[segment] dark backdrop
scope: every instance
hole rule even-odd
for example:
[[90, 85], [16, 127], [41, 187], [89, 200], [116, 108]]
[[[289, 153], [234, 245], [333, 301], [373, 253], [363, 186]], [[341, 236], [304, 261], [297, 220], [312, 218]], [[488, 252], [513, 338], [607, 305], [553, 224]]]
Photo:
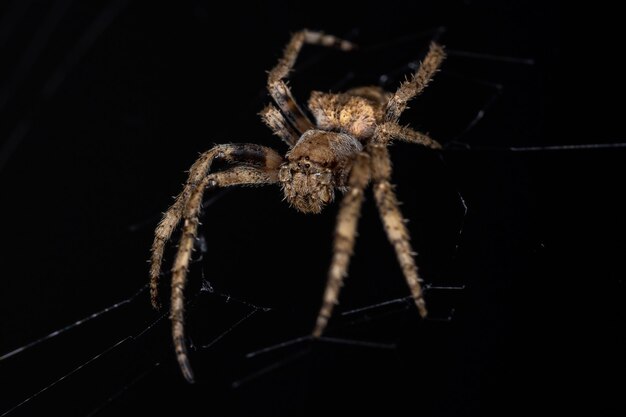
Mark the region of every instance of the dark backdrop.
[[[588, 408], [595, 415], [623, 415], [622, 400], [624, 363], [624, 204], [621, 200], [625, 170], [623, 107], [610, 102], [623, 99], [622, 69], [613, 56], [620, 47], [620, 32], [609, 11], [594, 13], [591, 5], [572, 39], [562, 28], [557, 6], [541, 2], [458, 1], [362, 2], [354, 6], [325, 3], [248, 5], [227, 1], [218, 12], [210, 2], [57, 1], [6, 1], [0, 4], [0, 165], [2, 253], [1, 257], [0, 412], [9, 415], [318, 415], [332, 411], [360, 415], [474, 416], [549, 409]], [[448, 145], [440, 154], [402, 144], [393, 145], [394, 177], [425, 280], [432, 286], [464, 288], [428, 290], [430, 318], [423, 322], [412, 305], [399, 299], [409, 294], [368, 193], [353, 264], [326, 342], [299, 341], [248, 359], [245, 354], [306, 335], [315, 321], [328, 267], [336, 203], [319, 216], [303, 216], [286, 206], [277, 188], [242, 189], [220, 194], [205, 205], [199, 251], [190, 275], [188, 321], [197, 384], [186, 385], [175, 363], [166, 314], [151, 311], [145, 289], [151, 234], [160, 213], [166, 209], [198, 153], [222, 142], [255, 142], [287, 150], [262, 124], [256, 114], [268, 100], [264, 88], [266, 72], [274, 65], [291, 32], [307, 26], [353, 39], [362, 49], [350, 55], [314, 48], [305, 49], [290, 83], [302, 102], [311, 89], [333, 90], [377, 82], [393, 90], [422, 55], [437, 28], [451, 55], [436, 80], [402, 119]], [[565, 45], [575, 46], [571, 59], [563, 60]], [[612, 144], [595, 148], [562, 146]], [[391, 300], [380, 307], [351, 311]], [[469, 208], [465, 217], [461, 195]]]

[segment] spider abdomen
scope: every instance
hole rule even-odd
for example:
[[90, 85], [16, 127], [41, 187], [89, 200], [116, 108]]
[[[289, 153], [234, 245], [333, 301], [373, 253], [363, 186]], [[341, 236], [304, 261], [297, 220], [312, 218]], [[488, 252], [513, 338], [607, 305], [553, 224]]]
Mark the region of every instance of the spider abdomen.
[[379, 87], [370, 86], [355, 88], [339, 94], [325, 93], [316, 91], [312, 92], [308, 105], [315, 118], [317, 127], [324, 129], [345, 132], [362, 141], [371, 137], [374, 133], [377, 124], [382, 120], [385, 106], [389, 98], [390, 94]]

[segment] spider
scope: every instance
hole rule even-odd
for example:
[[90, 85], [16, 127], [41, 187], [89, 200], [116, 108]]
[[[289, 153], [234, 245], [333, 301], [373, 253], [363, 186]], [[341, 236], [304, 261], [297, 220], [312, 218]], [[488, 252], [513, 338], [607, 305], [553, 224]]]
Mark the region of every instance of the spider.
[[[159, 309], [158, 284], [165, 245], [179, 222], [183, 221], [182, 234], [172, 269], [170, 314], [173, 341], [179, 365], [186, 380], [193, 383], [194, 377], [188, 358], [184, 322], [184, 292], [189, 264], [197, 232], [201, 203], [205, 190], [238, 185], [280, 184], [288, 203], [302, 213], [318, 213], [334, 199], [336, 189], [344, 193], [340, 206], [334, 235], [333, 254], [322, 304], [312, 335], [317, 338], [323, 334], [335, 305], [350, 262], [365, 188], [372, 181], [375, 199], [386, 233], [397, 254], [397, 258], [421, 316], [425, 317], [427, 312], [408, 232], [391, 181], [391, 163], [387, 147], [393, 138], [440, 150], [440, 144], [424, 134], [398, 124], [399, 118], [410, 100], [422, 92], [432, 79], [445, 57], [444, 49], [434, 41], [416, 72], [393, 93], [374, 86], [359, 87], [337, 94], [312, 91], [307, 105], [313, 117], [313, 122], [296, 102], [286, 81], [304, 44], [319, 45], [349, 51], [356, 47], [351, 42], [320, 32], [302, 30], [293, 35], [277, 65], [268, 74], [267, 88], [276, 105], [269, 104], [260, 113], [262, 121], [290, 147], [283, 157], [271, 148], [254, 144], [220, 144], [202, 154], [191, 167], [185, 186], [156, 228], [151, 257], [151, 299], [154, 307]], [[211, 166], [216, 159], [225, 165], [225, 169], [211, 173]]]

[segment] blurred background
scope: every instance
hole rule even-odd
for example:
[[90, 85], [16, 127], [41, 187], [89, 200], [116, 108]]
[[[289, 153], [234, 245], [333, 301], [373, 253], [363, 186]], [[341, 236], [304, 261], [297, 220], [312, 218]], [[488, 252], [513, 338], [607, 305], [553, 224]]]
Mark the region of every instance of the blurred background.
[[[623, 372], [625, 205], [622, 200], [626, 134], [621, 115], [623, 65], [616, 62], [621, 40], [617, 16], [591, 10], [571, 37], [562, 26], [559, 5], [542, 2], [457, 1], [404, 1], [362, 2], [355, 6], [318, 2], [295, 5], [280, 1], [253, 5], [191, 1], [161, 4], [118, 0], [83, 1], [1, 1], [0, 6], [0, 163], [2, 254], [0, 258], [0, 416], [33, 416], [54, 413], [68, 416], [173, 415], [318, 415], [333, 412], [367, 415], [474, 416], [546, 409], [556, 412], [573, 406], [600, 415], [623, 415]], [[369, 193], [363, 208], [355, 256], [326, 339], [314, 343], [304, 337], [311, 331], [325, 287], [337, 202], [315, 217], [290, 210], [277, 187], [238, 189], [207, 196], [197, 254], [190, 275], [187, 320], [196, 385], [185, 383], [174, 358], [166, 312], [152, 311], [145, 288], [152, 231], [199, 153], [221, 142], [253, 142], [285, 152], [287, 147], [262, 124], [257, 114], [269, 100], [265, 90], [266, 72], [274, 66], [291, 33], [305, 27], [339, 35], [360, 44], [359, 51], [349, 54], [312, 47], [304, 49], [290, 81], [296, 98], [303, 104], [311, 90], [339, 91], [353, 86], [379, 84], [392, 91], [411, 73], [435, 36], [450, 54], [434, 83], [411, 106], [401, 121], [429, 133], [447, 147], [439, 153], [400, 143], [393, 145], [394, 179], [428, 289], [429, 320], [419, 319]], [[169, 276], [163, 276], [166, 301]]]

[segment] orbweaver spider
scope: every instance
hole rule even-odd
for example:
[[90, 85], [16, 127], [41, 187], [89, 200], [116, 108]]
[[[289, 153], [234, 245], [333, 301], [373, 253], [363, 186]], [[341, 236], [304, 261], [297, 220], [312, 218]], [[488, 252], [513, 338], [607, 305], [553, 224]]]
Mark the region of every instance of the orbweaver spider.
[[[264, 108], [260, 114], [266, 125], [290, 147], [284, 158], [271, 148], [253, 144], [223, 144], [203, 153], [192, 166], [185, 186], [156, 228], [151, 257], [151, 296], [153, 307], [158, 308], [158, 284], [165, 245], [178, 223], [183, 220], [182, 235], [172, 270], [170, 318], [172, 322], [172, 336], [179, 365], [186, 380], [193, 383], [194, 378], [187, 354], [184, 323], [184, 293], [189, 263], [197, 232], [199, 211], [205, 190], [236, 185], [280, 184], [288, 203], [303, 213], [318, 213], [334, 199], [335, 189], [344, 192], [336, 224], [332, 260], [322, 304], [312, 336], [321, 337], [337, 301], [353, 250], [364, 190], [369, 183], [373, 181], [374, 195], [387, 236], [394, 247], [401, 267], [421, 316], [427, 314], [419, 277], [407, 231], [390, 179], [391, 163], [387, 147], [393, 138], [436, 149], [442, 148], [438, 143], [426, 135], [398, 124], [399, 118], [410, 100], [422, 92], [433, 77], [445, 57], [444, 48], [433, 42], [418, 70], [392, 94], [374, 86], [354, 88], [342, 93], [335, 94], [312, 91], [307, 105], [314, 118], [313, 123], [294, 99], [285, 81], [303, 45], [310, 44], [338, 48], [347, 52], [354, 48], [353, 43], [319, 32], [303, 30], [293, 35], [277, 65], [269, 73], [267, 87], [277, 107], [271, 104]], [[227, 168], [217, 172], [209, 172], [215, 159], [225, 163]]]

